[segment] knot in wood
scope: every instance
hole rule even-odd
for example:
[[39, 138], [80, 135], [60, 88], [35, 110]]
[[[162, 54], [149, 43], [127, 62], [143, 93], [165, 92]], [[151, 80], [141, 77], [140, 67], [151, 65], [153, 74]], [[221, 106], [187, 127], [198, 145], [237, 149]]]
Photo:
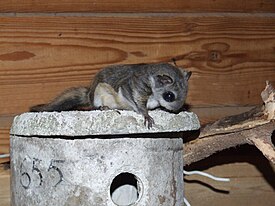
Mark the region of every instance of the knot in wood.
[[221, 60], [221, 56], [222, 56], [220, 52], [218, 51], [213, 50], [209, 52], [208, 59], [211, 61], [216, 62], [220, 62]]

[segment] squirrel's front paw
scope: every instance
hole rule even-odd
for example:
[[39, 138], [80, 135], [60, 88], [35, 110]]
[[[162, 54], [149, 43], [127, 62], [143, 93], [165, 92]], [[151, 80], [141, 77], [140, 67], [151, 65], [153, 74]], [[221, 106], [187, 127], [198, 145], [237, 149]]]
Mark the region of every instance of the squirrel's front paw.
[[147, 115], [145, 115], [144, 118], [144, 125], [146, 126], [147, 124], [148, 128], [148, 129], [152, 128], [153, 124], [155, 123], [153, 118], [151, 116]]

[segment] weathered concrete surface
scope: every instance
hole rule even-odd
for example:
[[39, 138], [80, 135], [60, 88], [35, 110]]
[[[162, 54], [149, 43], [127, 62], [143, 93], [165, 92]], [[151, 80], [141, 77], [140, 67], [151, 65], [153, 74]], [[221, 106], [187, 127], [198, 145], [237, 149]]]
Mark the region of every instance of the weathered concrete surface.
[[[26, 113], [16, 117], [11, 128], [11, 177], [12, 205], [17, 206], [47, 205], [66, 206], [116, 206], [111, 198], [111, 183], [116, 176], [122, 173], [129, 173], [134, 175], [138, 181], [137, 189], [139, 196], [136, 203], [127, 205], [143, 206], [147, 205], [172, 206], [183, 206], [183, 157], [182, 139], [178, 137], [171, 137], [169, 132], [177, 132], [189, 130], [198, 130], [199, 122], [197, 117], [194, 113], [183, 112], [176, 115], [161, 111], [155, 111], [149, 112], [156, 122], [149, 131], [144, 125], [144, 120], [142, 116], [130, 111], [91, 111], [89, 112], [64, 112]], [[147, 136], [143, 138], [143, 133], [164, 133], [160, 138]], [[120, 192], [124, 193], [125, 188], [130, 187], [124, 184]], [[141, 134], [138, 138], [128, 135], [130, 134]], [[120, 193], [114, 194], [119, 200]], [[112, 134], [120, 134], [120, 136], [113, 137]], [[130, 192], [135, 192], [131, 186]]]
[[134, 205], [144, 206], [148, 205], [169, 206], [175, 205], [178, 206], [183, 206], [183, 176], [182, 143], [181, 139], [169, 139], [163, 138], [159, 139], [141, 138], [97, 139], [86, 139], [70, 140], [46, 138], [31, 138], [11, 136], [11, 162], [12, 176], [11, 180], [12, 196], [12, 205], [21, 206], [28, 206], [35, 205], [44, 206], [53, 205], [60, 206], [64, 205], [81, 206], [116, 206], [111, 199], [110, 190], [110, 186], [114, 178], [121, 173], [127, 172], [135, 175], [140, 181], [140, 196], [139, 201]]
[[85, 111], [57, 112], [29, 113], [25, 113], [15, 117], [11, 130], [11, 134], [22, 135], [26, 136], [55, 135], [73, 136], [94, 135], [125, 134], [145, 133], [168, 132], [174, 132], [195, 130], [199, 129], [200, 126], [198, 118], [194, 113], [188, 112], [182, 112], [178, 114], [173, 114], [162, 111], [150, 111], [149, 113], [154, 119], [155, 123], [151, 129], [144, 126], [144, 120], [143, 116], [132, 111], [115, 111], [111, 110], [109, 111]]

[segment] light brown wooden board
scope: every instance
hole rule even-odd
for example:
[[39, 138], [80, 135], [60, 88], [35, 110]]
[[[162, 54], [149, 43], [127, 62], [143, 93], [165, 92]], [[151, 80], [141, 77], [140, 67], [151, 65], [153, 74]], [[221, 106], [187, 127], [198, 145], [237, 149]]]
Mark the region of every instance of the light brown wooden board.
[[200, 122], [201, 125], [204, 125], [208, 123], [216, 121], [224, 117], [240, 114], [248, 111], [254, 107], [249, 106], [245, 106], [239, 107], [241, 106], [230, 107], [222, 106], [220, 107], [206, 107], [202, 108], [198, 107], [191, 107], [189, 110], [193, 112], [198, 115]]
[[[4, 129], [0, 129], [0, 154], [9, 154], [10, 150], [10, 143], [9, 130]], [[6, 158], [0, 158], [0, 163], [3, 162], [5, 162], [10, 159], [8, 157]]]
[[224, 205], [222, 206], [242, 205], [259, 206], [263, 205], [270, 206], [274, 206], [275, 196], [275, 165], [272, 165], [256, 148], [252, 148], [252, 146], [241, 146], [241, 147], [222, 152], [202, 161], [196, 163], [187, 170], [202, 170], [216, 176], [230, 178], [230, 182], [217, 182], [207, 178], [196, 175], [192, 176], [187, 176], [185, 179], [185, 196], [192, 205], [207, 206], [211, 205], [216, 206]]
[[80, 0], [76, 1], [72, 0], [50, 0], [46, 1], [38, 0], [9, 0], [5, 1], [0, 1], [0, 12], [214, 12], [275, 12], [275, 2], [272, 0], [253, 0], [249, 1], [229, 0], [221, 0], [217, 1], [209, 0], [172, 0], [168, 1], [156, 0], [147, 1], [141, 0], [127, 0], [129, 1], [119, 0]]
[[[210, 170], [205, 171], [218, 176], [222, 176], [229, 169], [234, 172], [227, 176], [231, 179], [231, 183], [218, 183], [213, 181], [206, 178], [202, 178], [197, 176], [186, 178], [189, 180], [198, 181], [198, 180], [212, 186], [218, 190], [228, 191], [228, 193], [216, 192], [208, 188], [204, 185], [199, 183], [185, 184], [185, 193], [186, 197], [192, 205], [207, 206], [211, 205], [224, 206], [240, 205], [261, 206], [259, 205], [273, 206], [275, 199], [275, 193], [273, 188], [267, 183], [263, 181], [262, 177], [258, 173], [256, 176], [252, 176], [251, 173], [255, 172], [255, 167], [246, 163], [237, 163], [228, 165], [218, 166]], [[238, 173], [238, 176], [234, 176]]]
[[194, 72], [190, 81], [190, 88], [187, 102], [193, 106], [246, 105], [260, 104], [261, 100], [259, 95], [265, 85], [265, 81], [268, 79], [275, 84], [275, 18], [266, 16], [240, 16], [236, 17], [228, 16], [207, 17], [203, 16], [143, 16], [136, 17], [125, 15], [124, 16], [108, 17], [6, 17], [0, 18], [0, 94], [1, 98], [0, 105], [0, 115], [10, 115], [27, 111], [29, 106], [47, 102], [64, 89], [72, 86], [87, 85], [99, 69], [111, 64], [133, 63], [169, 61], [173, 56], [178, 59], [177, 64], [185, 67]]
[[[10, 117], [4, 116], [0, 116], [0, 154], [7, 154], [9, 153], [10, 143], [10, 139], [9, 134], [10, 128], [13, 118], [11, 115]], [[9, 161], [9, 158], [0, 158], [0, 163]]]
[[0, 206], [9, 206], [10, 204], [10, 170], [4, 170], [4, 168], [1, 164], [0, 166]]

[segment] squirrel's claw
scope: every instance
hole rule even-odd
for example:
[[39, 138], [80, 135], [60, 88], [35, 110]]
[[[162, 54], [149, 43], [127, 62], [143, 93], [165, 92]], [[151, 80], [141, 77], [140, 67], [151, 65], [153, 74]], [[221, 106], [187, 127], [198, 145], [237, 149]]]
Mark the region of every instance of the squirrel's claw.
[[145, 115], [144, 118], [144, 125], [146, 126], [147, 124], [148, 128], [148, 129], [152, 128], [153, 124], [155, 124], [154, 120], [151, 116], [147, 115]]

